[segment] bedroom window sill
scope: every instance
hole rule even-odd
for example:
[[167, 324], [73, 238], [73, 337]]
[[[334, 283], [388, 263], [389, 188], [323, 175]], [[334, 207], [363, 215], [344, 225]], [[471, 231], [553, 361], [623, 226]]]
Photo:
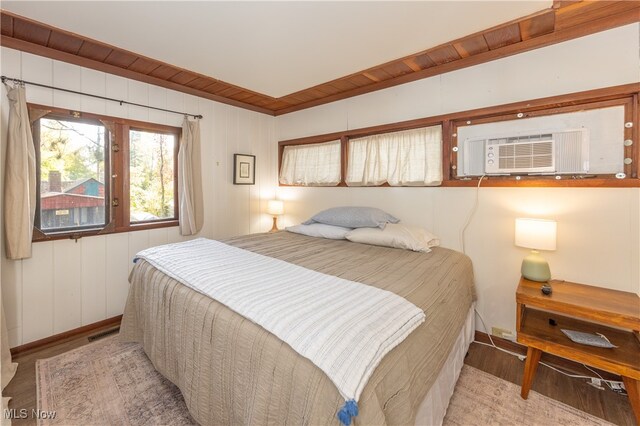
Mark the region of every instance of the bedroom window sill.
[[179, 221], [176, 219], [172, 220], [160, 221], [134, 224], [124, 227], [116, 228], [109, 225], [103, 228], [87, 229], [75, 231], [44, 233], [38, 229], [34, 229], [34, 234], [32, 239], [32, 243], [70, 239], [76, 241], [82, 238], [95, 236], [138, 231], [163, 228], [175, 227], [179, 226]]
[[[486, 176], [481, 183], [481, 187], [584, 187], [617, 188], [640, 187], [640, 179], [634, 178], [618, 179], [608, 176], [605, 177], [599, 176], [587, 178], [573, 178], [569, 176], [562, 179], [546, 178], [532, 178], [524, 177], [519, 180], [511, 178]], [[317, 188], [333, 188], [337, 187], [360, 188], [427, 188], [450, 187], [477, 187], [479, 178], [466, 179], [444, 180], [440, 185], [430, 186], [391, 186], [388, 184], [373, 186], [348, 186], [343, 182], [335, 186], [289, 185], [279, 184], [280, 187]]]
[[161, 228], [174, 227], [179, 226], [179, 221], [176, 219], [169, 220], [158, 221], [148, 222], [132, 223], [129, 225], [124, 227], [116, 228], [116, 232], [129, 232], [143, 230], [156, 229]]
[[[551, 179], [529, 178], [524, 177], [519, 180], [511, 178], [495, 177], [487, 176], [482, 180], [481, 187], [594, 187], [598, 188], [635, 187], [640, 187], [640, 179], [633, 178], [619, 179], [608, 177], [599, 177], [575, 179], [569, 176], [563, 179]], [[442, 182], [442, 187], [477, 187], [479, 178], [465, 180], [447, 180]]]

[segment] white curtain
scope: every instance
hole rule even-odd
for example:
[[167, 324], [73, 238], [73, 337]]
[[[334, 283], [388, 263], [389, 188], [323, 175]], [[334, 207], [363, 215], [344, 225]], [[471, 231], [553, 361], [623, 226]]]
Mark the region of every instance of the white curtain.
[[180, 232], [182, 236], [195, 235], [202, 229], [204, 219], [201, 165], [200, 132], [199, 121], [190, 121], [185, 117], [182, 128], [182, 134], [179, 148], [178, 159], [178, 177], [179, 211]]
[[31, 257], [31, 243], [32, 239], [36, 204], [36, 163], [35, 152], [26, 102], [25, 90], [23, 86], [11, 87], [7, 85], [10, 108], [9, 113], [6, 156], [5, 161], [4, 204], [4, 226], [6, 255], [7, 259], [22, 259]]
[[442, 183], [442, 134], [441, 125], [429, 127], [376, 135], [349, 140], [349, 152], [346, 182], [349, 186], [374, 186], [386, 183], [392, 186], [435, 186]]
[[286, 146], [283, 151], [279, 182], [286, 185], [323, 186], [335, 186], [339, 184], [341, 179], [341, 144], [339, 140], [324, 143]]

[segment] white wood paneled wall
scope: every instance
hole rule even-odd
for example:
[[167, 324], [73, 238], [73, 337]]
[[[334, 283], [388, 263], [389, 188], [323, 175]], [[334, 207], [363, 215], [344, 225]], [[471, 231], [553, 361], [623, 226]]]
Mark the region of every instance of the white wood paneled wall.
[[[489, 325], [515, 330], [515, 292], [520, 274], [520, 263], [528, 251], [514, 246], [514, 218], [519, 217], [546, 217], [558, 220], [558, 250], [543, 254], [549, 260], [554, 278], [566, 279], [640, 294], [640, 188], [480, 188], [478, 209], [467, 230], [466, 251], [473, 261], [478, 295], [478, 309]], [[410, 83], [277, 117], [278, 140], [282, 140], [419, 118], [598, 88], [637, 82], [640, 78], [640, 23], [625, 26]], [[445, 247], [461, 250], [460, 233], [474, 204], [476, 188], [303, 188], [287, 187], [279, 190], [287, 206], [286, 224], [300, 223], [321, 209], [341, 205], [367, 205], [383, 208], [408, 223], [426, 227], [439, 236]], [[485, 331], [477, 321], [478, 330]]]
[[[267, 200], [275, 195], [277, 153], [275, 139], [275, 118], [162, 88], [2, 47], [0, 54], [2, 74], [44, 84], [165, 108], [204, 115], [201, 125], [205, 224], [200, 236], [211, 238], [222, 238], [248, 233], [263, 232], [270, 229], [271, 219], [264, 212]], [[33, 245], [33, 258], [22, 261], [7, 261], [2, 250], [1, 283], [3, 303], [8, 323], [10, 343], [13, 347], [121, 314], [129, 288], [128, 277], [134, 255], [143, 248], [182, 240], [177, 227], [82, 238], [77, 242], [69, 240], [37, 243]], [[27, 86], [28, 102], [175, 126], [181, 126], [182, 116], [53, 90]], [[232, 185], [233, 153], [256, 154], [256, 186]], [[2, 152], [0, 159], [3, 170], [8, 110], [6, 91], [3, 86], [1, 98]]]

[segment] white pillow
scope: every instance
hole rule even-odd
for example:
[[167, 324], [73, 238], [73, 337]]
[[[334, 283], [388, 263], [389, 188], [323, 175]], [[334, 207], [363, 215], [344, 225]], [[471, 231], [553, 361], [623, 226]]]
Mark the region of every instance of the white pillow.
[[354, 229], [346, 235], [347, 240], [354, 242], [396, 248], [406, 249], [418, 252], [431, 252], [430, 248], [440, 244], [438, 237], [419, 227], [388, 223], [384, 229], [370, 228], [362, 228]]
[[285, 228], [287, 231], [314, 237], [318, 237], [330, 239], [345, 239], [346, 234], [350, 232], [353, 228], [348, 228], [318, 223], [314, 223], [308, 225], [302, 224]]

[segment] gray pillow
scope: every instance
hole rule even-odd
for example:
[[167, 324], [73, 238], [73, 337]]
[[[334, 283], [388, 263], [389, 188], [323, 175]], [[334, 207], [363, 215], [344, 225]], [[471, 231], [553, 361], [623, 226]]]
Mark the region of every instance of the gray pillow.
[[346, 228], [379, 228], [383, 229], [387, 223], [398, 223], [399, 219], [377, 208], [365, 207], [335, 207], [323, 211], [315, 215], [303, 224], [322, 223], [329, 225], [345, 227]]

